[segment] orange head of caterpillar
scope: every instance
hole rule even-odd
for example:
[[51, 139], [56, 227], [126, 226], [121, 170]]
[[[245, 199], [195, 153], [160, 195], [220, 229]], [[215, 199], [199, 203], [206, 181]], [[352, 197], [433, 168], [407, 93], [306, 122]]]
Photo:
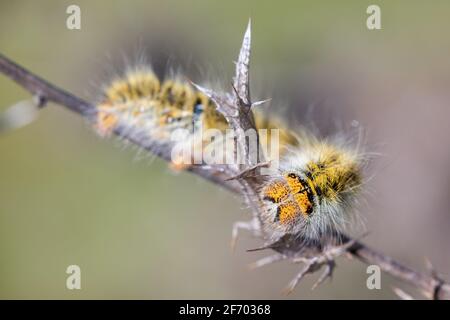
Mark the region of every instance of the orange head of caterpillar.
[[317, 239], [327, 234], [343, 230], [348, 219], [350, 208], [355, 201], [362, 182], [361, 167], [358, 158], [352, 153], [329, 144], [317, 142], [299, 149], [290, 156], [281, 160], [281, 166], [279, 174], [263, 186], [261, 195], [266, 208], [261, 217], [264, 229], [270, 237], [277, 238], [287, 234], [297, 234], [308, 239]]
[[264, 200], [268, 201], [277, 205], [275, 216], [273, 218], [273, 222], [283, 225], [288, 225], [294, 223], [299, 219], [308, 219], [313, 212], [314, 206], [314, 196], [311, 189], [306, 182], [297, 174], [293, 172], [289, 172], [284, 174], [279, 178], [272, 181], [264, 188], [263, 193]]

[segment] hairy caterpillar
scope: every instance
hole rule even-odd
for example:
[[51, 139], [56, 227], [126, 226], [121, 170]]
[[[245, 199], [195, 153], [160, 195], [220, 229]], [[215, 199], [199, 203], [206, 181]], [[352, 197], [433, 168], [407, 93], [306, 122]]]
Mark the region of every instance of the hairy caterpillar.
[[[96, 127], [101, 135], [107, 135], [119, 124], [126, 126], [131, 130], [138, 130], [148, 139], [169, 142], [171, 133], [178, 129], [185, 129], [189, 130], [189, 136], [185, 137], [186, 143], [193, 143], [195, 134], [210, 129], [225, 130], [229, 127], [226, 119], [216, 109], [215, 105], [210, 98], [193, 87], [190, 83], [177, 79], [167, 79], [161, 82], [149, 67], [138, 67], [129, 71], [122, 77], [115, 80], [105, 88], [102, 101], [97, 106], [97, 118]], [[267, 118], [258, 113], [256, 117], [257, 128], [268, 129], [267, 140], [271, 138], [271, 129], [280, 129], [281, 121]], [[296, 144], [296, 138], [289, 130], [281, 129], [279, 134], [281, 152], [287, 146]], [[193, 147], [204, 148], [203, 144]], [[175, 166], [174, 168], [183, 169], [183, 166]]]
[[[272, 241], [276, 240], [287, 234], [294, 234], [308, 241], [316, 241], [329, 236], [345, 227], [362, 183], [362, 156], [356, 149], [348, 147], [339, 142], [319, 139], [302, 129], [298, 132], [287, 129], [283, 123], [256, 113], [255, 120], [257, 129], [280, 129], [279, 140], [279, 168], [272, 168], [259, 187], [259, 196], [262, 207], [259, 219], [266, 237]], [[102, 134], [107, 134], [119, 124], [133, 130], [139, 130], [145, 139], [163, 141], [169, 141], [171, 133], [180, 128], [187, 129], [190, 134], [184, 138], [190, 145], [197, 132], [210, 129], [226, 130], [229, 126], [223, 115], [217, 111], [214, 102], [187, 82], [177, 79], [167, 79], [162, 81], [147, 67], [139, 67], [129, 71], [122, 77], [115, 80], [105, 88], [103, 100], [97, 106], [97, 129]], [[203, 143], [196, 143], [195, 148], [204, 148]], [[184, 165], [172, 165], [177, 169], [185, 169]]]
[[361, 190], [363, 178], [362, 174], [363, 156], [358, 150], [347, 146], [341, 142], [321, 140], [307, 133], [303, 133], [298, 144], [282, 157], [279, 167], [261, 187], [260, 191], [264, 204], [261, 216], [261, 221], [265, 232], [274, 240], [278, 239], [286, 234], [295, 234], [307, 241], [315, 241], [325, 239], [329, 240], [343, 230], [353, 219], [351, 212], [358, 199], [358, 195]]

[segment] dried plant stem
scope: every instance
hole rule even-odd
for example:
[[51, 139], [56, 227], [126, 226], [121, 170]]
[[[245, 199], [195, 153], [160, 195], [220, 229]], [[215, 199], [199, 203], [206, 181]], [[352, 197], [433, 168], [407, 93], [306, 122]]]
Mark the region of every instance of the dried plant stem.
[[[354, 241], [346, 250], [348, 253], [367, 264], [372, 264], [377, 265], [385, 272], [401, 280], [414, 286], [418, 289], [427, 294], [430, 298], [439, 299], [450, 299], [450, 284], [440, 280], [437, 276], [432, 274], [428, 275], [414, 270], [385, 255], [370, 248], [358, 241]], [[0, 72], [4, 74], [13, 80], [32, 94], [38, 97], [42, 104], [46, 102], [53, 102], [63, 106], [81, 115], [89, 121], [93, 121], [96, 114], [95, 106], [53, 85], [32, 73], [0, 54]], [[213, 171], [204, 169], [200, 166], [194, 166], [187, 169], [190, 171], [208, 180], [218, 184], [234, 192], [240, 192], [240, 186], [234, 181], [229, 181], [230, 175], [224, 170], [217, 170]], [[142, 148], [148, 150], [167, 161], [170, 161], [170, 151], [168, 147], [159, 145], [144, 143], [135, 135], [126, 131], [119, 127], [113, 132], [121, 138], [125, 139]], [[345, 238], [345, 242], [352, 241], [350, 238]], [[251, 101], [242, 101], [247, 105]], [[242, 87], [235, 90], [243, 91]]]
[[[81, 115], [90, 122], [94, 121], [96, 117], [96, 109], [94, 105], [62, 89], [55, 86], [38, 76], [25, 69], [4, 56], [0, 52], [0, 72], [4, 74], [38, 98], [42, 106], [47, 102], [53, 102], [63, 106]], [[167, 145], [157, 145], [156, 142], [148, 143], [144, 143], [138, 134], [127, 131], [120, 127], [113, 131], [117, 136], [130, 142], [144, 149], [149, 151], [167, 161], [170, 161], [170, 151]], [[211, 181], [222, 185], [228, 188], [232, 188], [234, 182], [225, 183], [223, 182], [228, 176], [220, 172], [212, 172], [205, 170], [200, 166], [193, 166], [186, 169]]]

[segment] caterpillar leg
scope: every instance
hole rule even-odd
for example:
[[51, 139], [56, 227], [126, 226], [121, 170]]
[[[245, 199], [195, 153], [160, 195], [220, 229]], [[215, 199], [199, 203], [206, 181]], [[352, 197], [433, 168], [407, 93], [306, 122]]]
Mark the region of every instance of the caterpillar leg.
[[257, 226], [256, 224], [255, 226], [255, 219], [253, 219], [249, 221], [239, 221], [234, 223], [232, 229], [232, 231], [231, 244], [230, 244], [232, 252], [234, 251], [239, 233], [240, 230], [245, 230], [249, 231], [254, 232], [259, 230]]

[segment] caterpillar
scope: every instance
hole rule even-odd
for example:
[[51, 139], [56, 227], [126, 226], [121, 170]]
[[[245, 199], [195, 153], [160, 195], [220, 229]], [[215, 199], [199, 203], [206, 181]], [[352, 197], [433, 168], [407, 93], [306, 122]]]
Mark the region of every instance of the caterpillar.
[[321, 140], [308, 133], [304, 132], [299, 143], [280, 159], [280, 166], [260, 188], [260, 193], [264, 203], [264, 207], [260, 218], [265, 232], [273, 240], [279, 239], [286, 234], [294, 234], [308, 242], [310, 241], [339, 240], [339, 234], [355, 222], [354, 208], [358, 201], [364, 180], [362, 171], [365, 160], [365, 155], [356, 148], [347, 146], [344, 142], [337, 140], [333, 141]]
[[[271, 169], [258, 188], [262, 208], [260, 218], [262, 228], [268, 239], [275, 240], [286, 234], [294, 234], [308, 241], [317, 241], [345, 228], [351, 217], [351, 210], [355, 203], [363, 181], [362, 170], [364, 158], [361, 152], [338, 141], [319, 139], [304, 129], [295, 132], [286, 128], [283, 122], [256, 112], [255, 119], [257, 129], [279, 129], [279, 166]], [[229, 127], [226, 119], [217, 110], [213, 101], [186, 81], [175, 79], [160, 80], [148, 66], [142, 66], [130, 70], [106, 86], [101, 101], [97, 106], [97, 117], [96, 126], [101, 135], [107, 135], [117, 126], [122, 125], [132, 130], [140, 130], [147, 140], [169, 141], [171, 133], [180, 128], [186, 129], [190, 133], [184, 139], [191, 144], [197, 132], [210, 129], [225, 130]], [[174, 164], [172, 168], [184, 170], [185, 166]], [[205, 148], [201, 141], [196, 148]]]
[[[101, 101], [97, 106], [97, 115], [96, 128], [101, 135], [106, 136], [113, 131], [116, 126], [123, 125], [131, 130], [138, 130], [149, 140], [155, 139], [161, 142], [168, 142], [176, 129], [186, 129], [191, 137], [184, 137], [186, 142], [193, 142], [195, 134], [214, 129], [221, 131], [228, 129], [228, 123], [224, 116], [217, 111], [215, 105], [211, 99], [187, 82], [179, 79], [166, 79], [162, 82], [148, 66], [141, 66], [130, 70], [123, 76], [113, 81], [105, 87]], [[267, 130], [267, 140], [271, 139], [271, 130], [283, 127], [280, 120], [264, 117], [261, 113], [257, 113], [255, 118], [257, 128]], [[281, 129], [279, 133], [281, 151], [285, 151], [287, 145], [296, 145], [296, 138], [289, 130]], [[172, 168], [184, 169], [184, 166], [173, 165]], [[196, 147], [203, 148], [203, 144]], [[176, 165], [176, 159], [172, 159]]]

